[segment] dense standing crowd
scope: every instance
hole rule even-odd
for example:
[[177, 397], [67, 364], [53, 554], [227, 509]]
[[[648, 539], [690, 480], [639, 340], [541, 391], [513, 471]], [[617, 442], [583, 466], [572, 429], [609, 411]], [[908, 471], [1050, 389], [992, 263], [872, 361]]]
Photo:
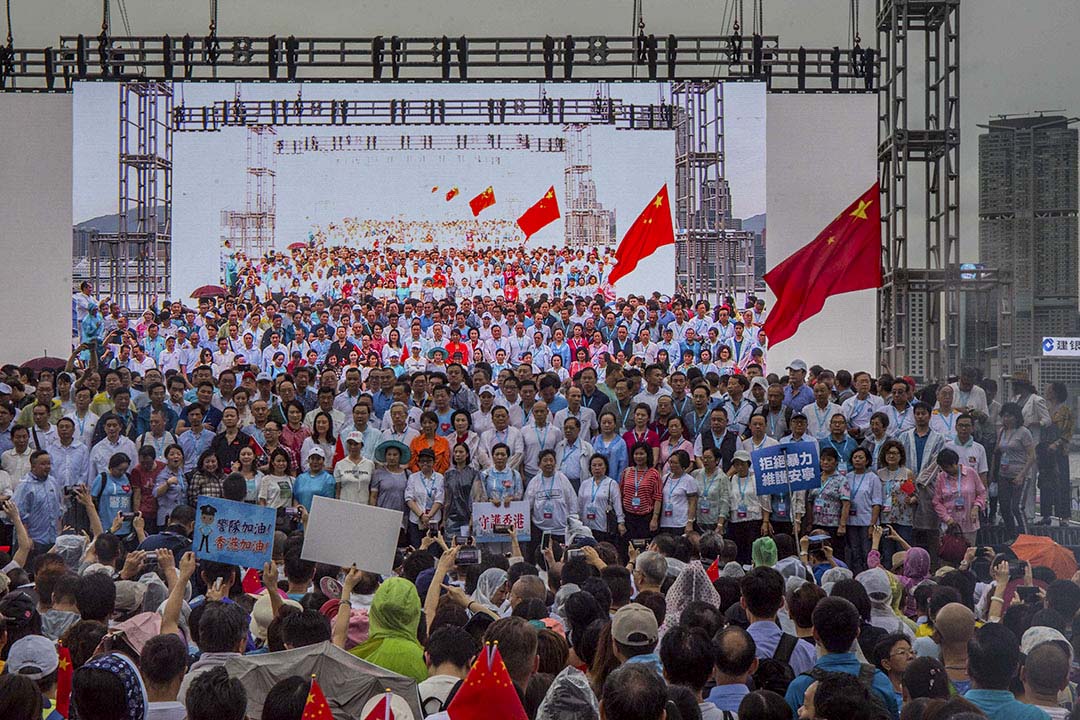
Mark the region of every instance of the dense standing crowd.
[[[607, 299], [601, 294], [459, 292], [441, 270], [439, 250], [423, 258], [440, 293], [379, 294], [380, 279], [353, 276], [363, 256], [330, 253], [316, 242], [279, 259], [289, 277], [343, 261], [351, 268], [263, 294], [245, 289], [276, 270], [242, 260], [226, 273], [230, 293], [188, 307], [173, 301], [130, 320], [85, 284], [73, 302], [78, 343], [63, 370], [0, 369], [1, 545], [11, 545], [0, 574], [0, 718], [56, 717], [68, 702], [57, 686], [62, 664], [72, 664], [70, 718], [300, 718], [313, 689], [295, 660], [313, 653], [365, 674], [344, 652], [411, 682], [394, 702], [395, 717], [474, 717], [453, 707], [467, 674], [497, 647], [515, 691], [511, 705], [489, 708], [489, 717], [629, 720], [818, 718], [822, 720], [1068, 717], [1074, 706], [1073, 639], [1080, 594], [1075, 568], [1022, 563], [1005, 548], [979, 546], [979, 528], [999, 522], [1013, 536], [1031, 522], [1037, 487], [1043, 523], [1069, 519], [1068, 447], [1073, 425], [1063, 387], [1051, 385], [1042, 396], [1020, 375], [1005, 389], [971, 371], [920, 388], [909, 378], [791, 362], [786, 368], [769, 367], [763, 302], [744, 308], [666, 296]], [[403, 517], [392, 577], [304, 560], [303, 530], [316, 495], [400, 510]], [[192, 544], [198, 496], [221, 497], [276, 509], [273, 561], [258, 569], [195, 560]], [[810, 491], [758, 494], [752, 453], [795, 441], [817, 444], [822, 482]], [[471, 550], [473, 503], [528, 503], [530, 532]], [[473, 258], [504, 289], [529, 273], [507, 256]], [[355, 691], [323, 682], [328, 701], [336, 709], [357, 700]], [[253, 663], [274, 681], [266, 688], [251, 681]], [[403, 269], [411, 259], [387, 254], [385, 261]]]

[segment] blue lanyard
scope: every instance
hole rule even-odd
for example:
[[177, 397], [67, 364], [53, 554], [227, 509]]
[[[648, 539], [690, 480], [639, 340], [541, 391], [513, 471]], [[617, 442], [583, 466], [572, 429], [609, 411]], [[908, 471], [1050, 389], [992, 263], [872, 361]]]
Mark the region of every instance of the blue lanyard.
[[594, 477], [594, 485], [591, 494], [590, 505], [595, 507], [595, 503], [597, 495], [601, 487], [603, 487], [604, 481], [607, 478], [601, 478], [598, 483]]
[[736, 475], [737, 480], [736, 481], [738, 486], [741, 502], [744, 506], [746, 502], [746, 481], [749, 479], [749, 475], [745, 478]]
[[536, 437], [540, 450], [543, 450], [546, 443], [546, 439], [550, 428], [550, 426], [545, 426], [544, 431], [543, 438], [541, 438], [540, 430], [534, 425], [534, 430]]
[[704, 490], [703, 494], [707, 500], [711, 489], [711, 488], [716, 482], [719, 476], [719, 468], [717, 468], [711, 480], [703, 471], [703, 480]]
[[564, 450], [562, 461], [560, 467], [578, 450], [576, 443], [572, 446], [568, 446], [566, 450]]
[[851, 502], [856, 502], [858, 494], [861, 488], [865, 481], [866, 473], [861, 474], [852, 474], [854, 475], [853, 479], [857, 479], [859, 481], [857, 485], [855, 485], [853, 490], [851, 494]]

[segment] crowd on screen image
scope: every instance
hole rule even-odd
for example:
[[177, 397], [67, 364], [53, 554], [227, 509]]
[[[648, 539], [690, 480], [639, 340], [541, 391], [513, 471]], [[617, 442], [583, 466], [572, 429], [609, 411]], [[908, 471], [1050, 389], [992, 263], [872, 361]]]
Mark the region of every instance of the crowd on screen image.
[[[818, 719], [1067, 718], [1074, 708], [1073, 643], [1080, 593], [1075, 557], [1052, 542], [1041, 555], [978, 544], [987, 526], [1016, 537], [1031, 524], [1069, 522], [1068, 448], [1073, 425], [1064, 388], [1054, 383], [1040, 393], [1019, 374], [1004, 387], [972, 370], [920, 386], [908, 378], [792, 362], [783, 368], [769, 365], [763, 302], [743, 307], [678, 296], [609, 298], [600, 293], [458, 293], [444, 272], [446, 295], [379, 295], [380, 265], [347, 296], [333, 296], [333, 282], [260, 296], [244, 292], [245, 277], [268, 272], [277, 254], [251, 266], [241, 261], [223, 294], [157, 305], [131, 320], [85, 283], [72, 300], [78, 339], [64, 367], [0, 367], [0, 547], [0, 644], [0, 718], [321, 718], [328, 707], [349, 718], [395, 718]], [[401, 512], [392, 573], [382, 574], [306, 560], [303, 542], [319, 497]], [[276, 520], [271, 560], [260, 568], [197, 560], [212, 520], [206, 497], [269, 508]], [[755, 457], [792, 443], [816, 459], [820, 484], [765, 494], [755, 474]], [[525, 250], [453, 258], [434, 249], [403, 253], [392, 267], [417, 267], [422, 275], [458, 260], [496, 278], [524, 276]], [[343, 283], [363, 264], [359, 253], [314, 243], [280, 256], [285, 273], [344, 262]], [[482, 502], [498, 509], [494, 541], [473, 520]], [[355, 678], [384, 670], [368, 696], [357, 696]], [[534, 256], [547, 269], [551, 250]]]

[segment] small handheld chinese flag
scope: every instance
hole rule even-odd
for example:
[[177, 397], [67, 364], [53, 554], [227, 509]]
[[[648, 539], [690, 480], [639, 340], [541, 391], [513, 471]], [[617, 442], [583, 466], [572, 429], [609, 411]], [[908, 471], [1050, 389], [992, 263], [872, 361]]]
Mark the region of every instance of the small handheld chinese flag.
[[612, 284], [633, 271], [640, 261], [650, 256], [661, 247], [675, 243], [671, 212], [666, 183], [650, 202], [626, 232], [616, 251], [616, 264], [610, 274], [607, 282]]
[[875, 183], [841, 213], [812, 241], [767, 272], [763, 278], [777, 297], [763, 328], [771, 346], [793, 336], [802, 322], [820, 312], [829, 297], [848, 292], [881, 287], [881, 231], [879, 185]]
[[432, 195], [433, 194], [437, 192], [439, 188], [438, 186], [433, 186], [431, 190]]
[[492, 186], [488, 186], [484, 191], [469, 201], [469, 205], [475, 218], [480, 212], [496, 203], [494, 191]]
[[496, 644], [489, 644], [481, 651], [460, 688], [448, 707], [447, 712], [451, 720], [488, 720], [493, 717], [502, 720], [527, 720], [527, 715], [522, 705]]
[[396, 720], [396, 717], [392, 710], [392, 692], [388, 689], [379, 701], [365, 717], [363, 720]]
[[324, 694], [317, 682], [313, 675], [310, 689], [302, 715], [300, 720], [333, 720], [333, 715], [328, 705]]
[[715, 582], [720, 576], [720, 569], [718, 561], [718, 558], [713, 561], [711, 565], [707, 568], [706, 573], [711, 582]]
[[446, 201], [450, 201], [459, 194], [459, 190], [455, 185], [446, 193], [445, 197]]
[[69, 649], [62, 645], [58, 645], [58, 653], [59, 657], [57, 673], [56, 700], [56, 711], [65, 718], [69, 717], [70, 699], [72, 687], [73, 666]]
[[555, 220], [561, 217], [558, 202], [552, 185], [541, 199], [522, 214], [516, 222], [526, 236], [526, 240], [541, 229]]

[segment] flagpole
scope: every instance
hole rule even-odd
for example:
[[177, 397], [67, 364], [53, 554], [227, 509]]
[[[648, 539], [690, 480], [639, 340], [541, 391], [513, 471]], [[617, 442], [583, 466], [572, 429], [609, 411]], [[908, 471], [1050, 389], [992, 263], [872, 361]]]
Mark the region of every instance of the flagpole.
[[793, 527], [795, 544], [798, 545], [799, 535], [799, 530], [795, 526], [794, 503], [794, 496], [791, 485], [788, 469], [788, 451], [787, 444], [780, 444], [780, 451], [783, 458], [783, 469], [784, 477], [788, 492], [790, 505], [789, 510], [789, 515], [791, 519]]

